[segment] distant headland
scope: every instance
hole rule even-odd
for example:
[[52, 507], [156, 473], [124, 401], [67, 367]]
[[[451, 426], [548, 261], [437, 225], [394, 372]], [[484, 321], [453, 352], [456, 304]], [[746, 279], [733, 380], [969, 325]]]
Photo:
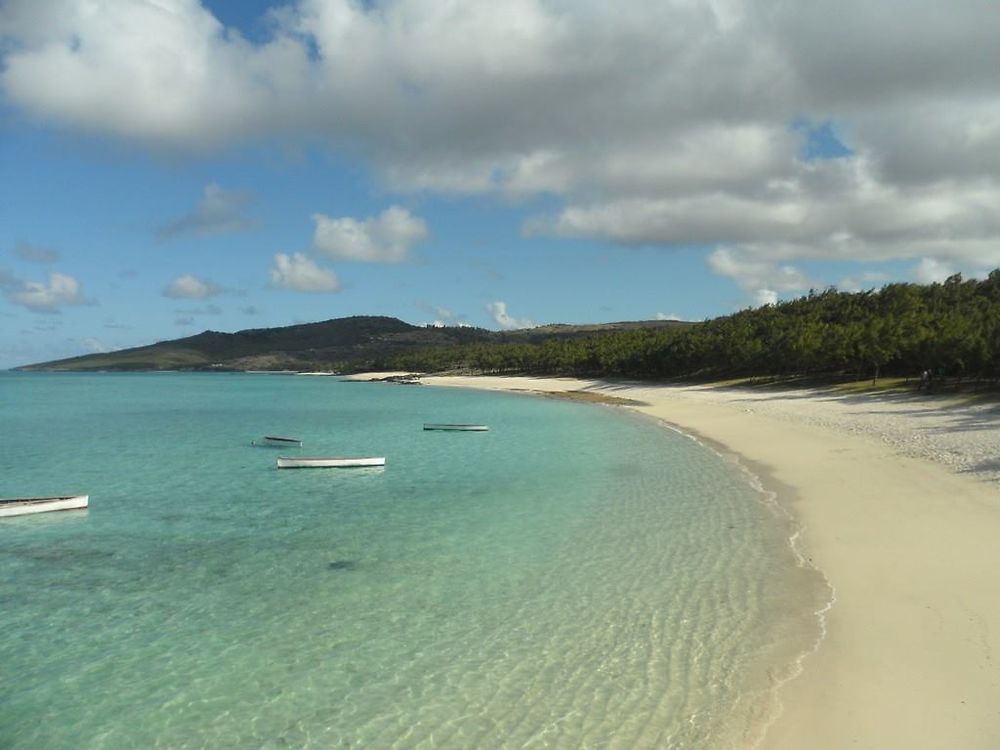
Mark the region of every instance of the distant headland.
[[214, 331], [137, 348], [28, 365], [19, 370], [84, 371], [284, 371], [346, 374], [365, 371], [451, 372], [592, 377], [714, 379], [737, 377], [785, 376], [914, 377], [930, 391], [945, 379], [995, 381], [1000, 375], [1000, 268], [983, 279], [964, 280], [959, 274], [934, 284], [894, 283], [877, 290], [853, 293], [827, 289], [790, 300], [700, 322], [651, 320], [583, 325], [552, 325], [502, 332], [470, 327], [416, 326], [388, 316], [356, 316], [284, 327], [223, 333]]

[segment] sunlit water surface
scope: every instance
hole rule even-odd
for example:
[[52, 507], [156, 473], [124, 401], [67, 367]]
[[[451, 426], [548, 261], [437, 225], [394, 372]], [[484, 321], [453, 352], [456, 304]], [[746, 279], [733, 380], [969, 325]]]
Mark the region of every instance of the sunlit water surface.
[[[737, 748], [756, 737], [776, 708], [772, 690], [819, 634], [815, 614], [823, 593], [817, 573], [799, 565], [788, 541], [792, 528], [734, 463], [681, 435], [619, 409], [506, 394], [348, 382], [316, 377], [207, 374], [2, 374], [0, 382], [0, 496], [90, 493], [90, 510], [0, 521], [0, 748], [88, 748]], [[301, 437], [303, 455], [385, 455], [385, 470], [276, 470], [277, 450], [249, 446], [264, 433]], [[423, 432], [428, 422], [486, 422], [486, 433]]]

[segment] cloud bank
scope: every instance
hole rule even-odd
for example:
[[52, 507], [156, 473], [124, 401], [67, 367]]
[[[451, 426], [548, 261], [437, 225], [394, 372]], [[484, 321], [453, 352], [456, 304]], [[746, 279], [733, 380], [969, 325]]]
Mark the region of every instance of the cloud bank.
[[[665, 247], [705, 246], [717, 251], [710, 267], [737, 280], [750, 294], [764, 299], [808, 281], [795, 263], [817, 260], [868, 261], [910, 260], [919, 276], [936, 278], [938, 268], [991, 268], [1000, 261], [1000, 43], [1000, 14], [983, 0], [816, 0], [807, 4], [766, 0], [626, 0], [612, 4], [527, 0], [434, 3], [427, 0], [302, 0], [272, 12], [269, 38], [250, 42], [193, 0], [119, 4], [105, 0], [8, 0], [0, 11], [1, 88], [8, 103], [37, 118], [163, 150], [200, 152], [273, 137], [302, 144], [320, 141], [364, 155], [391, 190], [557, 199], [523, 228], [526, 233]], [[402, 215], [361, 220], [316, 215], [315, 250], [340, 259], [398, 263], [422, 236], [418, 219]], [[162, 228], [167, 234], [213, 226], [199, 210]], [[840, 140], [826, 149], [820, 136]]]

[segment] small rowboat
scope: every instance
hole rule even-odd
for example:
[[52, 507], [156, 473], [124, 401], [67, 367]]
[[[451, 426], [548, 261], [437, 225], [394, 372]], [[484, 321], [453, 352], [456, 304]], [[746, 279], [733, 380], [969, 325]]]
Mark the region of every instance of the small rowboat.
[[84, 509], [88, 508], [89, 495], [76, 495], [74, 496], [39, 497], [0, 499], [0, 517], [8, 517], [54, 511]]
[[426, 423], [422, 426], [424, 430], [455, 431], [486, 431], [490, 428], [486, 425], [474, 424], [459, 424], [437, 423]]
[[272, 436], [265, 436], [257, 440], [252, 441], [250, 445], [257, 446], [297, 447], [302, 447], [302, 440], [288, 437]]
[[277, 457], [277, 465], [278, 469], [297, 468], [339, 468], [384, 466], [386, 461], [385, 457]]

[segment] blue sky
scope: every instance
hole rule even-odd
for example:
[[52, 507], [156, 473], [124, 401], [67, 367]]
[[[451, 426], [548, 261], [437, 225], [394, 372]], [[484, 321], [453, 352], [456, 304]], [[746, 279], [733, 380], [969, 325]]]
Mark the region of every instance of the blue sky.
[[218, 330], [231, 331], [362, 314], [392, 315], [417, 324], [444, 323], [500, 328], [548, 323], [710, 317], [831, 285], [854, 290], [896, 281], [935, 281], [955, 272], [980, 276], [1000, 264], [1000, 96], [997, 16], [974, 1], [954, 3], [945, 19], [932, 2], [832, 3], [776, 11], [752, 0], [567, 5], [556, 1], [473, 2], [306, 0], [290, 3], [165, 0], [132, 3], [5, 0], [0, 12], [0, 368]]

